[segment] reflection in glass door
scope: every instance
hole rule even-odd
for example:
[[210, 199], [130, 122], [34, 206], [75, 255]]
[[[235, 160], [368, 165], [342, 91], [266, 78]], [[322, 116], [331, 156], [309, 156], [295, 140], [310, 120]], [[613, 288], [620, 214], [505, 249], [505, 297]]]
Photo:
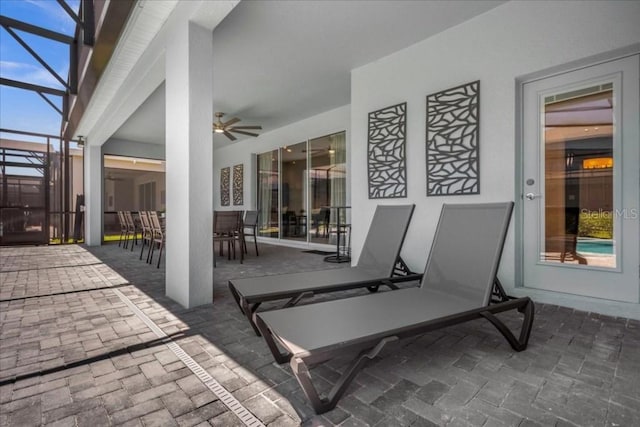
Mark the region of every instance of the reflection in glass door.
[[545, 195], [545, 218], [544, 249], [541, 253], [542, 261], [578, 264], [609, 268], [616, 268], [616, 248], [614, 244], [614, 207], [613, 203], [614, 169], [619, 166], [614, 164], [613, 137], [613, 97], [612, 84], [608, 83], [576, 91], [547, 96], [544, 105]]

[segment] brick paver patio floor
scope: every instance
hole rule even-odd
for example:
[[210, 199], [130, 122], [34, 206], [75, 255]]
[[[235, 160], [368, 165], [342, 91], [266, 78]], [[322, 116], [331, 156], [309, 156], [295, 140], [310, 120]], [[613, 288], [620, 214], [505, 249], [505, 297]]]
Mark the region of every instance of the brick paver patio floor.
[[[0, 248], [0, 426], [103, 426], [112, 425], [173, 426], [242, 425], [240, 421], [166, 345], [169, 340], [177, 344], [265, 425], [418, 426], [636, 426], [640, 425], [640, 321], [608, 317], [539, 303], [528, 350], [516, 354], [498, 332], [481, 319], [395, 343], [387, 348], [360, 373], [336, 409], [319, 417], [313, 414], [289, 368], [275, 364], [265, 344], [240, 313], [226, 287], [229, 278], [343, 267], [323, 262], [322, 257], [296, 249], [261, 245], [259, 258], [251, 252], [243, 265], [219, 257], [215, 273], [214, 304], [186, 310], [164, 296], [164, 270], [138, 260], [138, 246], [132, 253], [113, 244], [97, 247], [65, 246]], [[325, 388], [338, 376], [351, 355], [314, 368], [311, 373]], [[161, 340], [117, 294], [122, 293], [169, 337]], [[338, 298], [367, 292], [350, 291], [321, 298]], [[517, 314], [500, 315], [509, 324], [517, 325]]]

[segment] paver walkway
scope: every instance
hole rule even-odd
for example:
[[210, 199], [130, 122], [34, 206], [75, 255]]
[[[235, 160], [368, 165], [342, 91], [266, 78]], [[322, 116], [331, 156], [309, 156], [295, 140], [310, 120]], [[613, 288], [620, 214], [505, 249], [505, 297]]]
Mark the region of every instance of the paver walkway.
[[[241, 422], [166, 345], [169, 340], [180, 347], [265, 425], [365, 425], [536, 426], [640, 426], [640, 322], [591, 314], [539, 303], [528, 350], [515, 354], [500, 334], [481, 319], [393, 344], [367, 366], [358, 376], [335, 410], [321, 416], [314, 415], [287, 365], [276, 365], [262, 339], [255, 336], [227, 290], [226, 282], [229, 278], [343, 267], [322, 262], [322, 257], [295, 249], [261, 245], [259, 258], [250, 253], [244, 264], [219, 258], [215, 271], [214, 304], [187, 310], [164, 296], [164, 270], [138, 260], [138, 254], [110, 245], [90, 249], [79, 246], [0, 248], [0, 426], [59, 425], [81, 426], [122, 425], [239, 426]], [[325, 387], [339, 375], [350, 355], [315, 368], [312, 373]], [[125, 296], [169, 337], [161, 340], [117, 294]], [[345, 297], [367, 291], [351, 291], [321, 298]], [[515, 314], [500, 316], [508, 322], [518, 321]]]

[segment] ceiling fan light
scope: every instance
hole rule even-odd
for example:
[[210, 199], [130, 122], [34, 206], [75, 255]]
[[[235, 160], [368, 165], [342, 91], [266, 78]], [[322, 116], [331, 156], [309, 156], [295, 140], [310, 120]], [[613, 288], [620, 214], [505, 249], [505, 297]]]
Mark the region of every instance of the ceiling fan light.
[[330, 148], [328, 151], [330, 154], [334, 154], [335, 153], [335, 149]]
[[224, 131], [224, 130], [219, 128], [215, 128], [214, 131], [216, 133], [223, 133]]

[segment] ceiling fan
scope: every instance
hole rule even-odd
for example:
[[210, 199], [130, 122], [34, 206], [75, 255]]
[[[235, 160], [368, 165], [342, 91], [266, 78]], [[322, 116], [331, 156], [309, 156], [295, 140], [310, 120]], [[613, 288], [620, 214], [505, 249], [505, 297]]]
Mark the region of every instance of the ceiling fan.
[[233, 118], [225, 122], [222, 122], [222, 118], [225, 114], [221, 112], [216, 112], [215, 115], [217, 121], [213, 123], [213, 132], [218, 133], [222, 133], [228, 138], [233, 141], [237, 139], [232, 133], [236, 133], [256, 137], [260, 135], [256, 133], [249, 132], [246, 130], [260, 130], [263, 128], [259, 125], [243, 126], [232, 126], [238, 122], [242, 120], [238, 118]]

